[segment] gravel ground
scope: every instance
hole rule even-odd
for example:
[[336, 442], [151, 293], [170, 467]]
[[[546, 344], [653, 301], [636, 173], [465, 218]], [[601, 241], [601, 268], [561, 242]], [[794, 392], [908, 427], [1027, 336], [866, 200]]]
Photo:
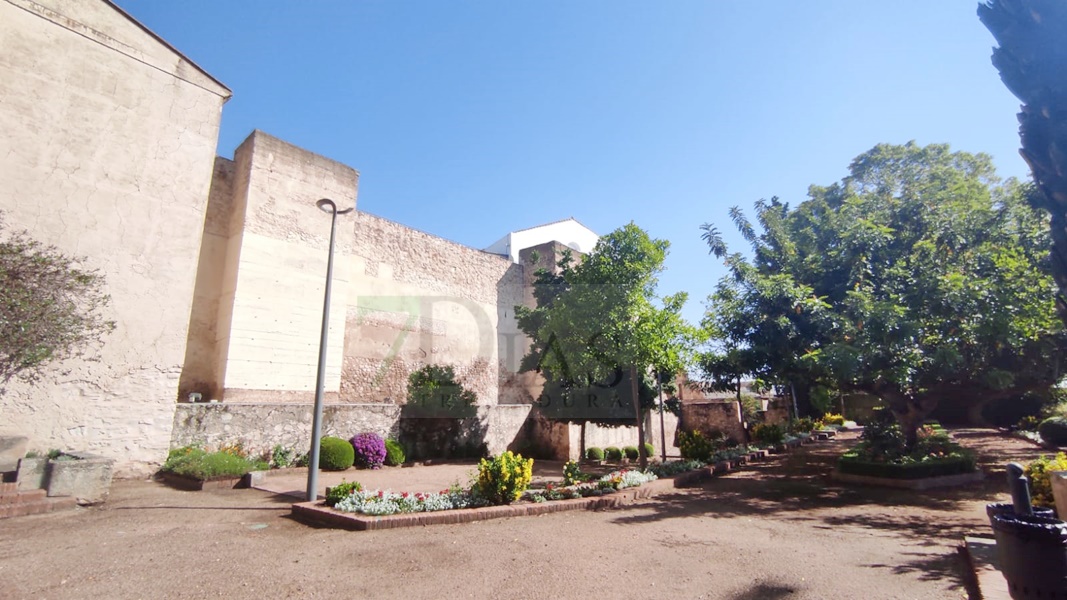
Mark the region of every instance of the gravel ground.
[[309, 527], [288, 518], [290, 498], [262, 491], [184, 492], [146, 481], [116, 481], [106, 505], [73, 511], [0, 521], [0, 598], [338, 598], [458, 597], [799, 599], [964, 598], [963, 569], [955, 550], [965, 532], [989, 529], [983, 513], [984, 503], [1006, 499], [1002, 463], [1036, 456], [1041, 449], [987, 430], [960, 430], [956, 436], [981, 452], [989, 476], [984, 483], [946, 491], [912, 492], [834, 485], [827, 478], [833, 460], [855, 437], [810, 446], [704, 484], [617, 509], [374, 532], [353, 532]]

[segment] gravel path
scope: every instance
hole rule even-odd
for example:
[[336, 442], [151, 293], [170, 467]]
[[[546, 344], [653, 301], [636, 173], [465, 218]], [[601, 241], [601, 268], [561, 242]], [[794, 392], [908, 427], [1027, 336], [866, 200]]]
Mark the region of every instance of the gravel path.
[[834, 485], [826, 477], [834, 459], [853, 438], [809, 446], [741, 472], [620, 509], [375, 532], [351, 532], [307, 527], [288, 518], [290, 499], [260, 491], [182, 492], [146, 481], [116, 481], [106, 505], [68, 512], [0, 521], [0, 598], [360, 598], [451, 597], [803, 599], [966, 598], [956, 547], [964, 532], [986, 528], [983, 503], [1005, 499], [1002, 462], [1036, 457], [1039, 448], [983, 430], [961, 430], [956, 436], [982, 452], [986, 470], [997, 470], [983, 483], [953, 490], [918, 493]]

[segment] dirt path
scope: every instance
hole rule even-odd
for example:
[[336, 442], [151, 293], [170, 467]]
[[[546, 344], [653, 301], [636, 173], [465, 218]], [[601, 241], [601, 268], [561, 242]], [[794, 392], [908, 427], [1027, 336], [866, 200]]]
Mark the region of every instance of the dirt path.
[[[1001, 473], [983, 483], [950, 491], [915, 493], [835, 486], [825, 478], [834, 459], [848, 440], [810, 446], [755, 468], [621, 509], [377, 532], [351, 532], [311, 528], [288, 519], [288, 499], [253, 490], [208, 493], [176, 491], [148, 481], [117, 481], [105, 506], [71, 512], [0, 521], [0, 598], [391, 598], [395, 597], [544, 598], [717, 598], [736, 600], [767, 598], [965, 598], [955, 547], [964, 532], [986, 527], [983, 503], [1004, 498]], [[959, 432], [962, 441], [983, 451], [987, 465], [1034, 457], [1040, 451], [1029, 444], [976, 430]]]

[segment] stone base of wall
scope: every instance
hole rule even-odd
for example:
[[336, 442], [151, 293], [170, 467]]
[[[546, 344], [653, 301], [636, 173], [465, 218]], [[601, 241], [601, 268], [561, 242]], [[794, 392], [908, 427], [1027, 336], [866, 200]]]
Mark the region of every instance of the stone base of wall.
[[706, 435], [715, 430], [725, 434], [735, 441], [742, 443], [747, 441], [746, 432], [743, 426], [741, 409], [738, 401], [716, 402], [687, 402], [682, 405], [682, 412], [679, 429], [686, 431], [700, 431]]
[[[530, 439], [545, 457], [555, 460], [577, 460], [581, 458], [581, 424], [552, 421], [541, 418], [532, 418], [528, 427]], [[620, 448], [638, 445], [638, 431], [636, 426], [609, 427], [590, 423], [586, 425], [585, 448], [596, 447], [603, 448], [611, 446]], [[658, 412], [646, 415], [645, 428], [645, 439], [654, 446], [657, 456], [661, 455], [662, 437], [666, 438], [668, 456], [677, 456], [679, 451], [675, 444], [675, 438], [678, 427], [678, 418], [671, 414], [665, 414], [662, 435]]]
[[[313, 406], [309, 404], [259, 403], [176, 404], [171, 448], [200, 443], [209, 449], [240, 441], [251, 455], [268, 455], [276, 444], [304, 453], [310, 446], [313, 415]], [[395, 404], [328, 404], [323, 407], [322, 434], [347, 439], [361, 432], [373, 432], [385, 437], [396, 437], [399, 429], [400, 406]], [[464, 420], [467, 429], [480, 431], [491, 455], [503, 452], [519, 437], [530, 410], [531, 405], [508, 405], [504, 406], [479, 406], [476, 417]]]

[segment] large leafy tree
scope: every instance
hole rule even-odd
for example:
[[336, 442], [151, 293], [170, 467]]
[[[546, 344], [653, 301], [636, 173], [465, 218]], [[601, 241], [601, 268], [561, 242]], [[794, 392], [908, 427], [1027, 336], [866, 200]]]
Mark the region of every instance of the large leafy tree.
[[1021, 154], [1031, 168], [1038, 192], [1030, 197], [1032, 204], [1049, 212], [1053, 243], [1052, 270], [1059, 291], [1057, 304], [1062, 318], [1067, 322], [1067, 43], [1067, 4], [1061, 0], [991, 0], [978, 6], [978, 17], [991, 32], [1000, 46], [993, 51], [993, 62], [1007, 88], [1023, 102], [1018, 118], [1020, 124]]
[[1059, 361], [1066, 347], [1063, 324], [1056, 318], [1048, 258], [1049, 240], [1045, 218], [1026, 203], [1032, 188], [1013, 182], [1000, 186], [988, 155], [951, 152], [945, 144], [920, 147], [913, 143], [902, 146], [880, 145], [854, 160], [847, 179], [828, 187], [811, 186], [808, 199], [794, 209], [776, 199], [755, 205], [761, 233], [737, 210], [734, 221], [752, 247], [752, 259], [727, 253], [717, 230], [705, 225], [705, 237], [713, 253], [724, 257], [731, 272], [714, 294], [706, 322], [710, 333], [745, 351], [748, 370], [768, 377], [878, 395], [895, 413], [912, 443], [917, 426], [942, 399], [963, 397], [983, 402], [1031, 391], [1047, 391], [1060, 378]]
[[602, 237], [593, 251], [579, 262], [566, 255], [558, 265], [558, 273], [540, 272], [535, 289], [537, 308], [515, 307], [520, 327], [532, 340], [531, 349], [523, 361], [522, 370], [540, 372], [547, 381], [541, 400], [544, 405], [567, 406], [573, 409], [559, 414], [558, 418], [584, 423], [589, 421], [615, 423], [636, 421], [643, 441], [643, 412], [652, 406], [652, 391], [645, 375], [651, 370], [675, 372], [686, 364], [689, 330], [679, 313], [687, 297], [682, 293], [657, 301], [655, 286], [670, 244], [666, 241], [653, 239], [632, 223]]

